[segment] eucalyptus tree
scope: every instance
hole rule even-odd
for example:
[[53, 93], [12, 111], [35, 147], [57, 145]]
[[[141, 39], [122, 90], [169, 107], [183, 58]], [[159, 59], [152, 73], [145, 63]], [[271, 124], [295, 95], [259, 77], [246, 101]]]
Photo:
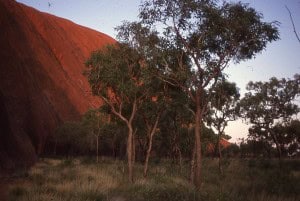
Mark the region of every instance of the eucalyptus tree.
[[151, 99], [147, 104], [143, 105], [142, 111], [140, 111], [141, 117], [143, 120], [143, 124], [145, 127], [147, 139], [147, 147], [144, 165], [143, 176], [145, 177], [147, 176], [148, 168], [148, 164], [150, 157], [150, 156], [152, 149], [154, 135], [157, 133], [158, 125], [163, 109], [163, 105], [162, 105], [158, 102], [157, 101], [155, 96], [152, 101]]
[[100, 144], [99, 140], [101, 136], [102, 132], [102, 128], [107, 124], [109, 120], [108, 115], [106, 115], [98, 110], [88, 110], [84, 115], [81, 121], [81, 123], [82, 127], [86, 130], [88, 139], [89, 138], [95, 138], [96, 144], [96, 161], [98, 164], [99, 160], [99, 144]]
[[298, 118], [297, 120], [293, 120], [286, 125], [285, 127], [285, 131], [288, 137], [288, 147], [287, 149], [289, 156], [294, 156], [298, 154], [299, 156], [300, 152], [300, 121]]
[[[194, 106], [192, 109], [194, 113], [196, 162], [195, 175], [195, 185], [199, 189], [201, 185], [201, 126], [211, 98], [207, 95], [207, 91], [216, 84], [217, 80], [223, 77], [223, 70], [228, 66], [231, 61], [238, 62], [250, 59], [263, 50], [269, 42], [279, 39], [276, 23], [272, 22], [264, 22], [262, 15], [252, 8], [245, 4], [239, 3], [226, 3], [220, 4], [214, 0], [147, 0], [142, 3], [139, 16], [142, 26], [157, 33], [159, 40], [155, 40], [148, 44], [143, 44], [144, 48], [149, 54], [148, 59], [157, 61], [153, 67], [157, 70], [157, 74], [161, 79], [170, 84], [179, 87], [187, 94], [193, 102]], [[140, 37], [126, 37], [133, 41], [138, 41]]]
[[216, 129], [218, 137], [217, 138], [217, 142], [215, 148], [218, 152], [219, 164], [219, 170], [222, 174], [221, 161], [221, 156], [222, 158], [220, 139], [225, 136], [224, 130], [228, 124], [228, 122], [236, 120], [238, 115], [238, 111], [237, 104], [240, 96], [239, 91], [235, 84], [236, 83], [231, 83], [224, 79], [217, 82], [214, 88], [212, 88], [210, 92], [211, 94], [211, 105], [210, 103], [211, 108], [210, 113], [207, 117], [207, 123]]
[[276, 136], [279, 145], [283, 155], [288, 156], [293, 156], [299, 153], [300, 151], [300, 121], [298, 120], [293, 119], [293, 120], [286, 122], [280, 123], [282, 122], [278, 123], [274, 126], [274, 133]]
[[148, 99], [145, 99], [138, 112], [138, 117], [139, 122], [137, 122], [139, 128], [139, 132], [144, 131], [146, 134], [147, 141], [146, 139], [147, 145], [145, 156], [143, 175], [145, 177], [147, 177], [148, 167], [149, 160], [153, 145], [153, 140], [154, 136], [159, 130], [159, 123], [161, 119], [162, 114], [165, 109], [167, 98], [168, 100], [167, 93], [167, 87], [165, 83], [155, 77], [152, 78], [151, 90], [149, 92]]
[[140, 107], [145, 99], [150, 99], [149, 94], [151, 88], [152, 80], [147, 71], [147, 66], [143, 57], [139, 52], [128, 44], [118, 43], [119, 44], [112, 45], [93, 53], [86, 63], [88, 69], [87, 73], [88, 79], [92, 89], [93, 94], [101, 97], [105, 104], [110, 110], [110, 112], [126, 124], [128, 130], [127, 143], [128, 176], [131, 183], [133, 181], [134, 146], [133, 143], [134, 127], [133, 123], [137, 113], [137, 111]]
[[249, 120], [252, 125], [249, 129], [249, 135], [253, 138], [269, 142], [273, 142], [276, 146], [279, 158], [281, 158], [282, 154], [282, 149], [279, 140], [280, 136], [277, 135], [281, 132], [275, 132], [277, 123], [285, 124], [291, 121], [294, 115], [295, 115], [300, 111], [298, 105], [294, 101], [300, 94], [300, 76], [296, 74], [293, 79], [278, 79], [273, 77], [267, 82], [249, 82], [247, 86], [248, 93], [246, 93], [244, 98], [240, 101], [241, 111], [245, 118]]
[[163, 114], [163, 121], [160, 122], [160, 127], [161, 131], [164, 136], [162, 144], [168, 149], [168, 155], [174, 159], [172, 160], [178, 160], [179, 166], [182, 171], [182, 161], [183, 155], [188, 156], [187, 153], [191, 152], [190, 148], [192, 143], [193, 136], [191, 135], [193, 127], [192, 125], [193, 113], [189, 109], [190, 100], [189, 100], [188, 96], [176, 87], [170, 86], [168, 96], [169, 101], [164, 101], [166, 102], [165, 106], [165, 110]]

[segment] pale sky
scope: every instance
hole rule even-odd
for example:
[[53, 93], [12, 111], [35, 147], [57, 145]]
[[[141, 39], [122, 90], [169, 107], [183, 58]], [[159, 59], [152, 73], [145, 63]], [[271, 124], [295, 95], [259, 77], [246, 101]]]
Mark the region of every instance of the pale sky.
[[[293, 30], [292, 24], [290, 20], [288, 11], [286, 10], [285, 5], [291, 10], [297, 31], [300, 36], [300, 0], [240, 0], [244, 3], [248, 3], [264, 16], [264, 20], [269, 22], [274, 21], [279, 21], [280, 25], [279, 30], [281, 39], [268, 45], [266, 49], [253, 60], [241, 63], [237, 65], [233, 64], [226, 69], [226, 72], [229, 76], [229, 80], [236, 83], [241, 90], [241, 94], [245, 93], [245, 86], [250, 81], [266, 81], [273, 76], [280, 78], [291, 78], [296, 73], [300, 73], [300, 44], [297, 40]], [[137, 16], [139, 11], [140, 0], [16, 0], [20, 2], [44, 12], [50, 13], [57, 16], [68, 19], [78, 24], [91, 28], [109, 35], [115, 38], [116, 33], [114, 29], [116, 26], [121, 25], [123, 20], [132, 21], [137, 20]], [[247, 137], [248, 130], [248, 126], [240, 121], [230, 123], [225, 132], [232, 137], [232, 142], [238, 142], [238, 138]], [[232, 2], [237, 2], [237, 0], [232, 0]]]

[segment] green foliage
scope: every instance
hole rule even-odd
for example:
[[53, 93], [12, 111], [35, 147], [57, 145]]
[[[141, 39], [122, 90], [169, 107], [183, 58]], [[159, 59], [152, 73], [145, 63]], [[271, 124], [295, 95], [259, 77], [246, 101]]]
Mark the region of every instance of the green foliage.
[[54, 154], [67, 155], [69, 156], [86, 154], [96, 150], [96, 140], [106, 133], [105, 128], [108, 120], [108, 116], [96, 110], [89, 110], [82, 116], [81, 121], [75, 122], [66, 122], [56, 129], [54, 137], [54, 143], [53, 141], [55, 152]]
[[235, 121], [238, 115], [238, 108], [237, 108], [239, 97], [240, 95], [235, 83], [231, 83], [225, 79], [221, 79], [223, 80], [217, 82], [215, 86], [210, 90], [211, 96], [210, 105], [210, 109], [209, 113], [206, 117], [206, 121], [209, 126], [211, 126], [216, 129], [218, 137], [218, 141], [217, 144], [219, 143], [220, 139], [226, 137], [224, 131], [229, 121]]
[[119, 44], [112, 46], [107, 46], [105, 49], [94, 52], [86, 63], [86, 65], [89, 69], [88, 70], [88, 79], [92, 89], [94, 95], [97, 95], [109, 99], [111, 94], [109, 94], [109, 89], [116, 96], [116, 100], [120, 99], [125, 102], [129, 103], [141, 90], [140, 83], [142, 82], [141, 77], [142, 76], [141, 71], [142, 70], [140, 62], [141, 62], [141, 56], [133, 49], [124, 44]]
[[274, 156], [274, 149], [271, 144], [265, 141], [260, 141], [248, 139], [247, 141], [243, 141], [240, 145], [241, 158], [242, 157], [253, 157], [257, 158], [262, 157], [269, 157], [269, 158]]
[[175, 91], [174, 88], [170, 92], [170, 97], [172, 102], [166, 104], [164, 112], [163, 112], [159, 126], [160, 130], [160, 134], [156, 142], [158, 144], [154, 147], [159, 151], [160, 156], [167, 156], [165, 155], [174, 156], [178, 156], [179, 149], [184, 156], [189, 157], [193, 146], [193, 128], [191, 127], [193, 119], [192, 113], [188, 109], [187, 105], [189, 104], [187, 97], [180, 91]]
[[236, 144], [231, 144], [231, 145], [223, 150], [223, 155], [226, 157], [231, 157], [229, 158], [233, 157], [233, 158], [238, 156], [240, 153], [240, 147]]
[[101, 131], [101, 128], [105, 126], [105, 125], [108, 121], [108, 116], [103, 113], [96, 110], [88, 110], [83, 116], [80, 123], [84, 129], [88, 130], [93, 135], [100, 135]]
[[87, 151], [88, 149], [88, 145], [89, 141], [86, 134], [87, 134], [86, 130], [84, 128], [80, 123], [81, 122], [66, 122], [58, 128], [55, 132], [55, 137], [54, 135], [55, 141], [55, 148], [57, 153], [62, 153], [70, 156], [83, 153]]
[[[186, 75], [188, 80], [185, 84], [192, 84], [189, 86], [205, 87], [212, 79], [222, 77], [221, 71], [227, 66], [227, 62], [232, 59], [237, 62], [243, 60], [250, 59], [265, 48], [267, 43], [278, 39], [278, 31], [275, 23], [262, 22], [262, 15], [246, 4], [238, 3], [227, 3], [219, 4], [215, 1], [156, 0], [157, 1], [145, 1], [141, 6], [140, 18], [142, 24], [146, 27], [150, 27], [158, 32], [161, 39], [161, 49], [167, 50], [167, 54], [160, 54], [168, 64], [169, 70], [177, 81], [182, 75]], [[177, 58], [187, 62], [174, 63]], [[160, 27], [161, 33], [156, 27]], [[175, 58], [170, 60], [171, 57]]]
[[[177, 87], [189, 96], [190, 103], [185, 105], [194, 115], [196, 156], [195, 183], [200, 190], [201, 183], [200, 178], [201, 172], [201, 151], [200, 147], [201, 143], [201, 132], [200, 128], [204, 121], [204, 117], [207, 113], [211, 98], [210, 90], [215, 86], [217, 81], [224, 78], [224, 70], [231, 61], [238, 62], [250, 59], [263, 50], [269, 42], [277, 40], [279, 36], [276, 23], [269, 23], [261, 21], [263, 16], [247, 5], [240, 3], [227, 3], [219, 4], [218, 1], [178, 0], [145, 0], [140, 7], [139, 22], [130, 23], [126, 23], [118, 29], [121, 31], [119, 39], [133, 47], [137, 47], [137, 50], [142, 53], [149, 64], [151, 71], [162, 80], [172, 86]], [[154, 40], [147, 40], [147, 35], [151, 35]]]
[[211, 99], [212, 97], [211, 101], [212, 107], [216, 109], [217, 110], [221, 111], [225, 109], [229, 110], [228, 107], [232, 107], [239, 98], [240, 94], [239, 93], [239, 89], [237, 88], [235, 83], [232, 83], [227, 80], [223, 79], [219, 81], [218, 81], [215, 86], [211, 89], [210, 93], [212, 94]]
[[291, 120], [291, 121], [283, 123], [282, 124], [278, 123], [274, 126], [274, 132], [278, 140], [278, 142], [281, 146], [284, 152], [289, 156], [298, 156], [296, 155], [300, 154], [300, 121], [298, 120]]
[[296, 74], [293, 79], [285, 80], [287, 79], [278, 79], [274, 77], [269, 80], [269, 82], [249, 82], [247, 88], [249, 91], [241, 101], [240, 106], [242, 110], [242, 113], [246, 119], [248, 119], [252, 126], [249, 130], [249, 135], [254, 139], [268, 142], [272, 142], [276, 145], [280, 158], [285, 146], [295, 142], [297, 143], [297, 132], [289, 132], [288, 130], [293, 127], [292, 118], [295, 115], [300, 111], [298, 105], [293, 102], [300, 94], [300, 76]]
[[289, 119], [293, 115], [298, 113], [299, 109], [297, 105], [292, 102], [300, 93], [300, 89], [299, 84], [300, 76], [296, 74], [293, 79], [288, 80], [284, 79], [279, 80], [274, 77], [269, 80], [269, 82], [249, 82], [247, 86], [248, 93], [246, 93], [244, 98], [241, 104], [243, 109], [246, 113], [246, 118], [249, 118], [250, 123], [257, 124], [263, 124], [261, 123], [269, 124], [273, 124], [277, 120], [281, 118], [284, 120]]

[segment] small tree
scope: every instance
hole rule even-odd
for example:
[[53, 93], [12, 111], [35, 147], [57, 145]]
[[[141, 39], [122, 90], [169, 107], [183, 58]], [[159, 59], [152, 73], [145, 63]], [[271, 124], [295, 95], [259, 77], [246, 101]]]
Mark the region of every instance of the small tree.
[[147, 98], [145, 98], [137, 113], [137, 117], [135, 121], [138, 130], [140, 135], [145, 132], [146, 138], [144, 141], [144, 145], [148, 145], [142, 148], [142, 149], [146, 148], [145, 152], [144, 171], [143, 173], [144, 177], [147, 177], [148, 167], [151, 151], [152, 151], [154, 135], [158, 132], [158, 127], [162, 114], [165, 109], [165, 104], [168, 98], [167, 95], [168, 88], [166, 84], [160, 80], [155, 77], [152, 77], [151, 84], [151, 90], [149, 87]]
[[220, 139], [225, 135], [224, 131], [229, 121], [234, 121], [237, 117], [237, 102], [240, 96], [237, 88], [235, 83], [231, 83], [225, 80], [221, 80], [221, 81], [217, 83], [215, 87], [211, 91], [212, 95], [211, 104], [212, 109], [211, 109], [210, 113], [207, 117], [207, 124], [215, 128], [218, 136], [217, 141], [215, 148], [218, 152], [219, 164], [219, 170], [222, 175], [221, 158], [222, 158], [221, 149]]
[[96, 161], [98, 164], [99, 160], [99, 139], [101, 135], [101, 132], [103, 125], [104, 127], [107, 122], [108, 124], [108, 116], [107, 116], [100, 112], [96, 110], [90, 110], [86, 112], [82, 119], [81, 123], [82, 125], [85, 129], [87, 133], [87, 135], [89, 135], [94, 138], [95, 138], [96, 142]]
[[160, 126], [163, 137], [163, 145], [167, 150], [168, 155], [174, 159], [172, 160], [178, 159], [180, 169], [182, 169], [182, 159], [183, 155], [188, 156], [186, 153], [190, 154], [191, 150], [191, 146], [190, 141], [191, 142], [193, 138], [190, 134], [192, 129], [192, 121], [193, 113], [189, 110], [189, 100], [188, 96], [176, 87], [171, 86], [168, 92], [168, 101], [165, 101], [165, 110], [163, 114], [163, 121], [160, 122]]
[[147, 72], [147, 66], [142, 55], [128, 44], [120, 43], [113, 46], [108, 46], [102, 50], [93, 53], [86, 64], [88, 68], [87, 76], [92, 89], [93, 94], [101, 97], [104, 102], [109, 108], [112, 114], [119, 118], [119, 119], [125, 123], [128, 129], [127, 142], [128, 177], [131, 182], [133, 182], [134, 144], [133, 143], [134, 127], [133, 123], [137, 113], [137, 111], [143, 102], [144, 99], [149, 99], [149, 94], [151, 86], [151, 78]]
[[278, 140], [278, 144], [279, 144], [281, 150], [285, 152], [286, 155], [291, 156], [297, 155], [300, 150], [300, 121], [298, 120], [291, 120], [291, 121], [283, 123], [277, 123], [274, 128], [274, 133], [276, 136]]
[[[146, 130], [148, 146], [146, 152], [143, 175], [145, 177], [147, 177], [148, 168], [148, 164], [153, 144], [153, 139], [156, 132], [157, 134], [158, 125], [163, 109], [163, 105], [155, 101], [151, 101], [146, 103], [140, 112], [141, 116], [143, 120], [143, 125], [145, 126], [145, 130]], [[156, 99], [156, 97], [153, 98]]]
[[291, 121], [293, 116], [299, 112], [299, 107], [293, 102], [300, 93], [300, 76], [296, 74], [293, 79], [288, 80], [284, 79], [279, 80], [274, 77], [269, 80], [269, 82], [249, 82], [247, 86], [248, 93], [246, 93], [240, 104], [244, 117], [249, 120], [252, 125], [249, 131], [249, 135], [255, 139], [259, 139], [265, 141], [271, 141], [275, 144], [278, 153], [278, 157], [281, 158], [282, 154], [282, 149], [280, 145], [279, 136], [277, 135], [281, 132], [276, 132], [276, 125], [279, 123], [287, 123]]

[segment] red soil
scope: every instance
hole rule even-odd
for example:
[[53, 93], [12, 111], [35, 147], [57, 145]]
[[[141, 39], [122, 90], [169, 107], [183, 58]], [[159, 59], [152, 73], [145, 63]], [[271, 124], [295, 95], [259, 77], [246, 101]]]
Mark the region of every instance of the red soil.
[[115, 43], [114, 39], [104, 34], [76, 24], [70, 21], [45, 13], [40, 12], [34, 9], [18, 3], [12, 0], [0, 0], [0, 123], [0, 168], [13, 168], [18, 165], [31, 164], [36, 160], [36, 156], [42, 152], [47, 137], [52, 134], [57, 126], [65, 121], [78, 119], [84, 112], [101, 104], [101, 100], [91, 95], [89, 84], [83, 74], [85, 68], [84, 63], [92, 51], [96, 50], [107, 44]]

